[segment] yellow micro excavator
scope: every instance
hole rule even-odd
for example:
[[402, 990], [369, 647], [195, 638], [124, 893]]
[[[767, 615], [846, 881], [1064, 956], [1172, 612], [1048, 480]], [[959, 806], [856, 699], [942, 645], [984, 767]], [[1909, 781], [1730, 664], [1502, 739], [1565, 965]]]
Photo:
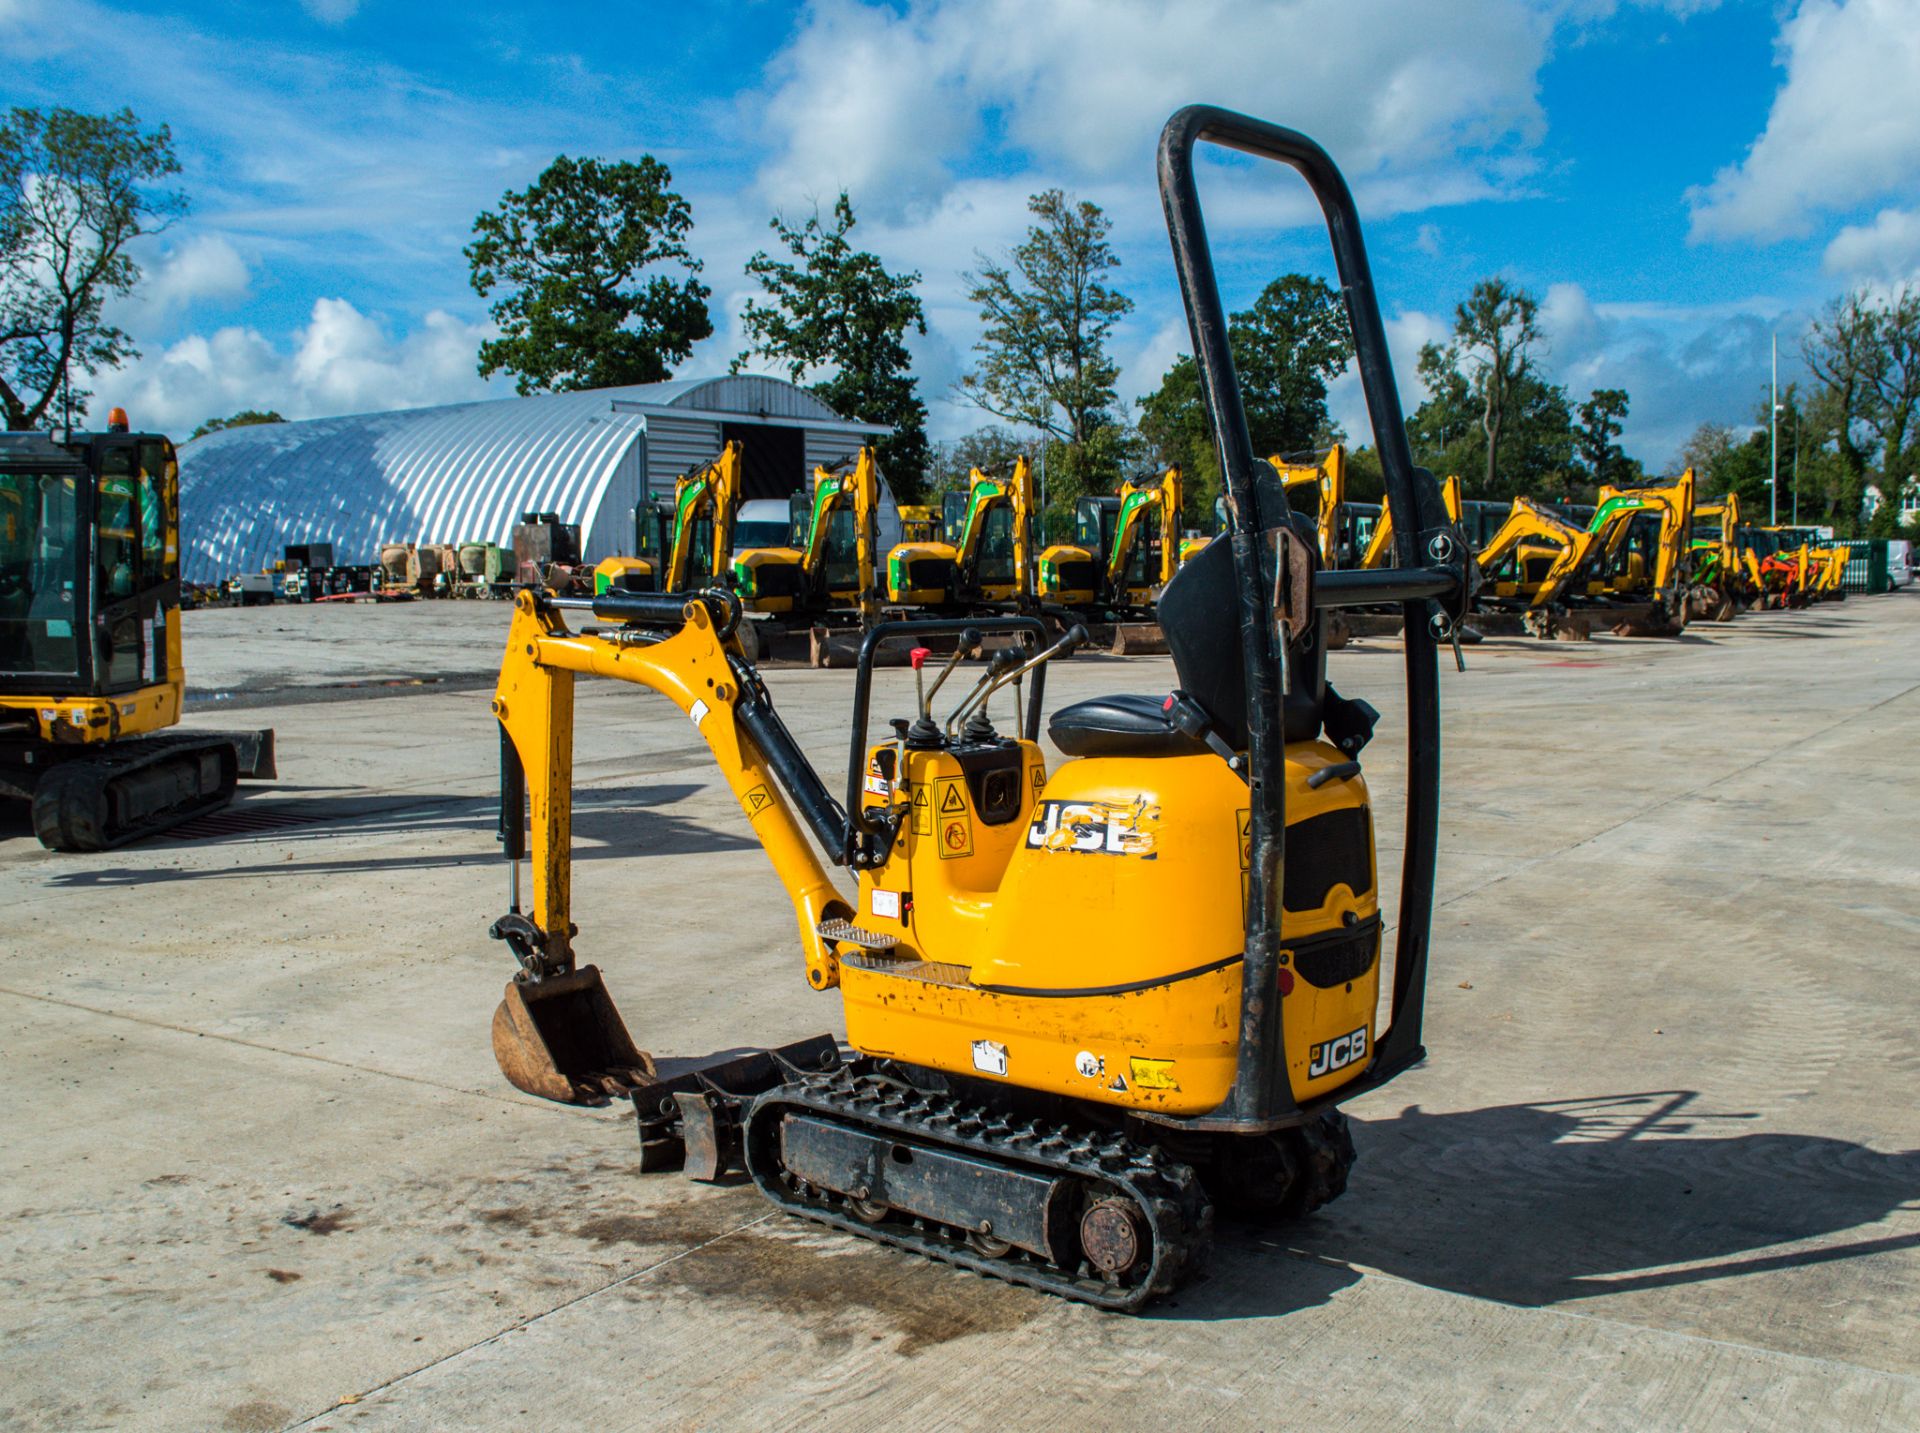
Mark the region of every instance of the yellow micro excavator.
[[1691, 615], [1719, 622], [1729, 621], [1759, 596], [1757, 573], [1751, 575], [1743, 560], [1741, 515], [1738, 494], [1729, 490], [1723, 497], [1695, 506], [1692, 540], [1692, 562], [1687, 599]]
[[[1505, 521], [1476, 555], [1476, 561], [1489, 582], [1488, 593], [1493, 599], [1515, 603], [1536, 610], [1546, 608], [1559, 593], [1567, 577], [1585, 561], [1597, 541], [1593, 534], [1574, 525], [1547, 507], [1524, 496], [1516, 496]], [[1540, 549], [1545, 557], [1544, 570], [1530, 572], [1521, 557], [1522, 548]]]
[[891, 605], [946, 611], [980, 610], [1006, 605], [1026, 608], [1033, 600], [1034, 485], [1029, 460], [1022, 454], [1006, 478], [973, 468], [966, 489], [945, 493], [942, 505], [942, 542], [902, 542], [887, 555], [886, 594]]
[[728, 580], [734, 525], [742, 495], [742, 443], [729, 440], [715, 459], [677, 479], [670, 516], [648, 499], [635, 510], [637, 555], [606, 558], [594, 570], [595, 592], [611, 590], [677, 592]]
[[[879, 623], [864, 639], [854, 684], [844, 805], [828, 791], [737, 646], [738, 596], [725, 590], [562, 599], [520, 591], [493, 705], [502, 739], [502, 823], [511, 910], [493, 925], [520, 965], [494, 1018], [494, 1051], [518, 1088], [565, 1102], [634, 1101], [645, 1169], [683, 1165], [700, 1179], [743, 1170], [775, 1207], [884, 1244], [1113, 1310], [1136, 1310], [1195, 1275], [1205, 1262], [1216, 1208], [1268, 1218], [1296, 1217], [1342, 1192], [1355, 1151], [1340, 1106], [1419, 1062], [1439, 814], [1438, 649], [1470, 602], [1474, 575], [1431, 476], [1413, 466], [1357, 215], [1333, 161], [1306, 136], [1212, 107], [1174, 115], [1159, 145], [1160, 185], [1228, 505], [1229, 530], [1173, 575], [1159, 602], [1177, 686], [1168, 694], [1097, 697], [1052, 712], [1053, 768], [1039, 745], [1047, 661], [1080, 640], [1076, 629], [1050, 645], [1040, 618], [1024, 615]], [[697, 729], [792, 902], [806, 984], [839, 993], [848, 1035], [723, 1056], [669, 1079], [634, 1044], [583, 945], [630, 962], [644, 934], [577, 930], [570, 886], [573, 695], [581, 675], [629, 682], [664, 694]], [[1390, 507], [1399, 530], [1397, 565], [1366, 572], [1321, 569], [1310, 528], [1258, 480], [1197, 195], [1194, 150], [1203, 141], [1283, 162], [1304, 175], [1326, 214]], [[1398, 603], [1405, 622], [1406, 747], [1388, 766], [1405, 777], [1389, 1016], [1379, 1024], [1384, 962], [1370, 790], [1360, 761], [1378, 713], [1326, 684], [1322, 630], [1334, 609]], [[917, 710], [870, 741], [876, 651], [897, 640], [916, 643]], [[929, 686], [923, 637], [958, 639]], [[964, 669], [978, 675], [941, 721], [939, 693]], [[987, 711], [1012, 685], [1014, 730], [999, 732]], [[965, 663], [992, 635], [1009, 640], [980, 668]], [[657, 981], [681, 950], [645, 952]], [[531, 900], [521, 908], [520, 868], [530, 854]]]
[[30, 801], [33, 828], [44, 845], [64, 851], [99, 851], [157, 834], [228, 803], [239, 779], [275, 776], [273, 731], [163, 733], [179, 721], [184, 700], [176, 456], [167, 437], [130, 431], [123, 411], [115, 408], [106, 432], [0, 433], [0, 795]]
[[1644, 597], [1654, 608], [1647, 631], [1683, 628], [1687, 615], [1686, 589], [1691, 567], [1695, 475], [1691, 467], [1672, 480], [1631, 488], [1601, 487], [1599, 505], [1587, 529], [1595, 542], [1578, 564], [1558, 578], [1547, 598], [1619, 600]]
[[880, 478], [872, 447], [864, 445], [855, 457], [830, 469], [816, 466], [812, 491], [793, 494], [788, 547], [748, 549], [733, 556], [733, 584], [748, 612], [812, 623], [836, 612], [856, 612], [863, 628], [878, 618], [879, 606], [875, 552], [878, 541]]
[[1040, 552], [1038, 562], [1038, 592], [1042, 602], [1102, 616], [1125, 616], [1149, 613], [1156, 593], [1170, 580], [1180, 561], [1179, 530], [1184, 492], [1181, 468], [1174, 464], [1155, 477], [1126, 480], [1117, 495], [1087, 495], [1079, 499], [1075, 512], [1075, 543], [1051, 545]]

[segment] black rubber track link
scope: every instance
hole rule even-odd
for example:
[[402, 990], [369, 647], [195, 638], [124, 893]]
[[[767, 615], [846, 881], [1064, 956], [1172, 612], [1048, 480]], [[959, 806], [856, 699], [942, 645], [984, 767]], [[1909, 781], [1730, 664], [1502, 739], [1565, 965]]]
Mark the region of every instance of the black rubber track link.
[[104, 851], [161, 833], [190, 819], [224, 807], [235, 793], [239, 758], [230, 739], [180, 735], [131, 739], [87, 755], [68, 758], [46, 772], [35, 791], [31, 813], [36, 834], [49, 849], [73, 852]]
[[[744, 1145], [747, 1170], [768, 1199], [787, 1212], [930, 1258], [1113, 1311], [1135, 1312], [1203, 1269], [1211, 1242], [1212, 1208], [1193, 1170], [1157, 1149], [1116, 1133], [1001, 1117], [948, 1095], [925, 1092], [856, 1064], [831, 1073], [792, 1080], [759, 1096], [747, 1116]], [[997, 1256], [982, 1251], [963, 1228], [895, 1211], [876, 1221], [855, 1214], [852, 1194], [802, 1185], [781, 1164], [781, 1125], [788, 1114], [811, 1115], [853, 1130], [988, 1160], [1013, 1170], [1076, 1181], [1090, 1198], [1123, 1199], [1145, 1223], [1151, 1248], [1143, 1267], [1118, 1282], [1101, 1277], [1084, 1258], [1067, 1268], [1017, 1247]]]
[[1281, 1133], [1294, 1139], [1300, 1172], [1280, 1210], [1283, 1218], [1305, 1217], [1345, 1192], [1356, 1152], [1347, 1118], [1337, 1110], [1321, 1113], [1305, 1124]]

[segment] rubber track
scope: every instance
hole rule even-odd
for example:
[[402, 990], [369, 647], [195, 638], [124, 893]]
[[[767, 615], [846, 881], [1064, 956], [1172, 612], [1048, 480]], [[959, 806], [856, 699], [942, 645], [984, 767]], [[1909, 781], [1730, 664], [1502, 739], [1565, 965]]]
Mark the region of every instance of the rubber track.
[[60, 762], [44, 776], [34, 799], [32, 815], [37, 837], [50, 849], [73, 851], [103, 851], [160, 834], [184, 822], [226, 806], [234, 794], [235, 784], [231, 779], [215, 792], [200, 792], [194, 799], [175, 805], [125, 830], [99, 831], [90, 816], [94, 812], [111, 813], [107, 792], [115, 782], [148, 767], [185, 757], [224, 749], [226, 770], [237, 771], [238, 758], [229, 739], [183, 734], [134, 738], [110, 745], [97, 755], [76, 756]]
[[[1000, 1117], [948, 1095], [926, 1092], [855, 1066], [791, 1081], [760, 1095], [747, 1115], [744, 1144], [748, 1170], [764, 1195], [782, 1210], [872, 1240], [987, 1275], [1114, 1311], [1135, 1312], [1203, 1269], [1210, 1246], [1213, 1210], [1193, 1170], [1159, 1150], [1116, 1134]], [[963, 1242], [964, 1233], [929, 1220], [894, 1215], [879, 1225], [864, 1223], [830, 1198], [804, 1197], [786, 1188], [778, 1161], [780, 1117], [787, 1112], [810, 1112], [850, 1127], [962, 1152], [1016, 1168], [1088, 1181], [1120, 1190], [1133, 1200], [1149, 1222], [1154, 1253], [1146, 1276], [1127, 1287], [1054, 1265], [1017, 1248], [999, 1259], [982, 1255]]]

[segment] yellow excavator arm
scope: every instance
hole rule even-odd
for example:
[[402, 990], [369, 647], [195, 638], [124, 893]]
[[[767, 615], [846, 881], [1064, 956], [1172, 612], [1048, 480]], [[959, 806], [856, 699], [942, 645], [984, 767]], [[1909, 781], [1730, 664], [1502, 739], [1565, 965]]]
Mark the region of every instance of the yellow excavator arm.
[[1592, 550], [1596, 535], [1573, 525], [1534, 500], [1517, 495], [1506, 520], [1475, 558], [1482, 569], [1491, 572], [1511, 555], [1521, 542], [1532, 537], [1557, 544], [1559, 551], [1529, 602], [1530, 607], [1544, 607], [1554, 600], [1573, 571], [1579, 567]]
[[[1389, 565], [1392, 554], [1393, 528], [1390, 507], [1382, 505], [1367, 546], [1360, 560], [1360, 567], [1370, 569]], [[1442, 481], [1441, 490], [1443, 503], [1450, 520], [1457, 524], [1462, 521], [1464, 509], [1461, 479], [1456, 475], [1449, 475]]]
[[809, 982], [817, 990], [838, 984], [837, 956], [818, 931], [822, 920], [851, 913], [826, 873], [764, 756], [741, 723], [742, 706], [754, 703], [757, 694], [743, 693], [711, 606], [702, 598], [686, 602], [684, 626], [654, 645], [571, 634], [552, 606], [543, 607], [532, 592], [519, 593], [492, 708], [522, 772], [531, 826], [531, 921], [544, 965], [557, 972], [571, 971], [570, 866], [575, 674], [588, 674], [629, 682], [663, 693], [678, 706], [704, 740], [793, 901]]
[[1343, 444], [1335, 444], [1311, 462], [1293, 461], [1279, 455], [1268, 456], [1267, 461], [1280, 476], [1289, 494], [1296, 488], [1310, 486], [1316, 487], [1319, 497], [1317, 523], [1322, 566], [1338, 567], [1337, 556], [1341, 517], [1344, 509], [1346, 488], [1345, 448]]
[[[730, 571], [732, 532], [742, 487], [742, 444], [730, 440], [716, 459], [677, 480], [675, 491], [672, 545], [662, 589], [671, 592], [685, 591], [692, 584]], [[711, 573], [694, 574], [695, 536], [703, 521], [710, 523], [712, 539]]]

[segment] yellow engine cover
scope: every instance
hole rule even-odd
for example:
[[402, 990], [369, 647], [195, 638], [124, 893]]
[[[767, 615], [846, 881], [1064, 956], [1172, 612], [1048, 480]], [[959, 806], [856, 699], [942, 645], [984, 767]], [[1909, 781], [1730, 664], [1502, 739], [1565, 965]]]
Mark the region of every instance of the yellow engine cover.
[[[1047, 780], [1037, 748], [1022, 742], [991, 758], [964, 752], [907, 753], [907, 788], [894, 790], [892, 749], [877, 748], [867, 776], [868, 805], [905, 804], [911, 812], [887, 865], [862, 877], [860, 924], [900, 942], [890, 954], [841, 947], [841, 979], [850, 1040], [865, 1052], [1079, 1098], [1182, 1115], [1205, 1113], [1223, 1101], [1234, 1075], [1240, 1007], [1247, 853], [1247, 787], [1214, 755], [1069, 760]], [[1332, 1092], [1364, 1070], [1372, 1045], [1379, 977], [1376, 879], [1366, 790], [1359, 776], [1308, 788], [1311, 773], [1347, 759], [1330, 745], [1309, 741], [1288, 748], [1289, 824], [1281, 1010], [1292, 1090], [1302, 1100]]]

